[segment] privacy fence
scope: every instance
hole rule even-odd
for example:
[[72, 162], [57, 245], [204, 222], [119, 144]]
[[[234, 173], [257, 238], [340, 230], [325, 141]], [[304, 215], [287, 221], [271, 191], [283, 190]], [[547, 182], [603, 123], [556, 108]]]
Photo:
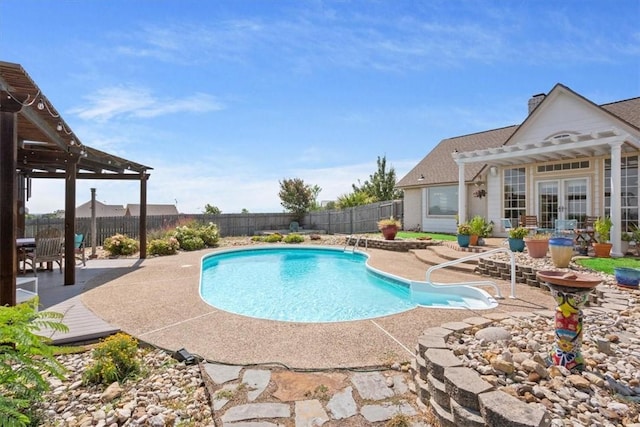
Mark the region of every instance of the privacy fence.
[[[168, 216], [147, 216], [147, 233], [163, 230], [169, 230], [191, 221], [195, 221], [205, 224], [211, 222], [217, 224], [222, 237], [233, 236], [249, 236], [267, 231], [279, 231], [288, 230], [294, 218], [290, 213], [245, 213], [241, 214], [222, 214], [218, 215], [196, 214], [183, 214]], [[377, 220], [392, 217], [403, 220], [403, 200], [396, 200], [337, 210], [316, 211], [306, 214], [301, 224], [304, 230], [311, 230], [331, 234], [349, 234], [377, 232]], [[96, 241], [100, 246], [104, 239], [117, 233], [138, 239], [140, 234], [139, 217], [96, 217]], [[54, 228], [64, 231], [64, 218], [35, 217], [26, 220], [25, 237], [35, 237], [45, 229]], [[76, 218], [76, 233], [85, 234], [85, 241], [91, 242], [91, 218]]]

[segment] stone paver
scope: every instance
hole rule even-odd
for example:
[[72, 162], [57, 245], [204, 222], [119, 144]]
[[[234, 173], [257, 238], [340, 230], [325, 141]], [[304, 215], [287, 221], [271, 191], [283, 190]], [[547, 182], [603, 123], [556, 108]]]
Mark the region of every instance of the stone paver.
[[386, 386], [386, 378], [379, 372], [369, 372], [365, 373], [355, 373], [352, 378], [352, 382], [362, 399], [367, 400], [383, 400], [394, 396], [393, 390]]
[[211, 379], [217, 384], [223, 384], [229, 381], [235, 380], [239, 378], [239, 375], [242, 368], [241, 366], [223, 365], [211, 363], [204, 364], [205, 370]]
[[238, 388], [238, 384], [226, 384], [221, 388], [222, 394], [219, 390], [213, 397], [213, 407], [216, 411], [221, 409], [231, 400], [227, 398], [224, 398], [225, 394], [224, 391], [228, 391], [233, 393]]
[[249, 401], [254, 401], [261, 395], [268, 385], [271, 377], [271, 371], [265, 370], [247, 369], [244, 374], [242, 382], [248, 386], [251, 390], [247, 393], [247, 397]]
[[412, 416], [417, 414], [414, 408], [408, 403], [405, 402], [400, 404], [367, 405], [364, 405], [361, 409], [361, 413], [368, 422], [376, 422], [389, 420], [396, 414], [400, 413], [408, 416]]
[[297, 401], [295, 404], [295, 423], [296, 427], [318, 427], [329, 421], [329, 419], [319, 400], [313, 399], [315, 400]]
[[357, 414], [357, 405], [353, 397], [353, 387], [347, 387], [347, 388], [335, 394], [330, 400], [327, 405], [327, 408], [334, 419], [339, 419], [337, 420], [348, 418]]
[[222, 415], [221, 420], [226, 423], [227, 422], [241, 421], [264, 418], [287, 418], [291, 416], [290, 405], [278, 403], [252, 403], [232, 407]]

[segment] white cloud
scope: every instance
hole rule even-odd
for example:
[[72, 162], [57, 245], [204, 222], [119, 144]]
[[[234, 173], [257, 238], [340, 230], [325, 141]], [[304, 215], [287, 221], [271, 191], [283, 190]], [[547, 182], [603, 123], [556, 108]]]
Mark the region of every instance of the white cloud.
[[102, 122], [118, 117], [148, 118], [182, 112], [203, 112], [223, 110], [224, 106], [212, 96], [200, 92], [184, 98], [157, 98], [148, 89], [130, 86], [115, 86], [101, 89], [86, 97], [88, 101], [86, 106], [74, 108], [70, 112], [85, 120], [94, 120]]

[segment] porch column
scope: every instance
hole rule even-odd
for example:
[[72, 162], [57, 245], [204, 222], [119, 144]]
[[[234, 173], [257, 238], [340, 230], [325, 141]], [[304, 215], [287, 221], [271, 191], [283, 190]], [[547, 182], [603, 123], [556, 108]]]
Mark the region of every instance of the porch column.
[[613, 226], [611, 232], [611, 242], [613, 245], [611, 252], [611, 257], [622, 257], [621, 246], [621, 171], [621, 152], [622, 140], [609, 143], [611, 150], [611, 199], [610, 214]]
[[464, 163], [460, 162], [456, 162], [458, 166], [459, 170], [458, 185], [458, 222], [461, 223], [466, 222], [467, 211], [467, 207], [466, 203], [467, 199], [466, 195], [465, 174], [465, 168]]

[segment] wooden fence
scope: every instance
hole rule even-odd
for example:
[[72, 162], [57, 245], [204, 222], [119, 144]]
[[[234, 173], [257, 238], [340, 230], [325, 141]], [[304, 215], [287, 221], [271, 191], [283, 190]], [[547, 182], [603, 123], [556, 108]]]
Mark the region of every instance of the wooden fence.
[[[147, 233], [172, 229], [179, 225], [192, 221], [204, 224], [211, 222], [218, 225], [221, 237], [234, 236], [250, 236], [260, 232], [272, 230], [277, 231], [288, 230], [294, 218], [290, 213], [248, 213], [244, 214], [222, 214], [218, 215], [196, 214], [183, 214], [172, 216], [147, 216]], [[306, 214], [301, 224], [305, 230], [316, 230], [330, 234], [349, 234], [377, 232], [377, 220], [391, 216], [403, 220], [403, 201], [395, 201], [381, 202], [340, 210], [316, 211]], [[96, 242], [101, 246], [104, 239], [118, 233], [123, 234], [135, 239], [140, 238], [139, 217], [104, 217], [96, 218]], [[49, 227], [64, 230], [64, 218], [38, 217], [26, 219], [24, 236], [33, 237]], [[76, 218], [76, 233], [84, 233], [86, 242], [91, 242], [91, 218]]]

